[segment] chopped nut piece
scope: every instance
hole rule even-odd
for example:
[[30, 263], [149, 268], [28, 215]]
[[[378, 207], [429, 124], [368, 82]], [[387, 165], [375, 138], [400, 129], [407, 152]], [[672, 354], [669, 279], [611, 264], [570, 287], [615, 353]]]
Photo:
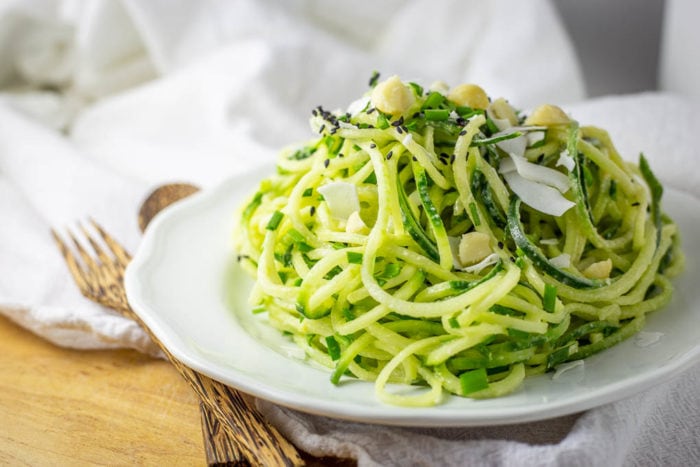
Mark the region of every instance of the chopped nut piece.
[[536, 108], [525, 120], [525, 125], [540, 126], [550, 126], [566, 124], [570, 123], [571, 120], [561, 108], [557, 106], [548, 104], [544, 104]]
[[395, 75], [376, 85], [371, 94], [371, 102], [373, 106], [382, 112], [395, 116], [403, 113], [408, 110], [415, 101], [415, 97], [411, 88], [403, 83], [398, 76]]
[[467, 106], [472, 108], [485, 110], [489, 106], [489, 102], [487, 94], [480, 86], [473, 84], [461, 84], [451, 89], [447, 97], [452, 102], [459, 106]]
[[591, 279], [608, 279], [612, 270], [612, 261], [609, 259], [607, 259], [602, 261], [596, 262], [592, 264], [582, 271], [583, 275]]
[[503, 98], [498, 98], [491, 103], [488, 107], [488, 111], [489, 115], [492, 119], [507, 120], [511, 126], [517, 125], [518, 121], [517, 115], [514, 108]]
[[479, 232], [471, 232], [463, 235], [459, 245], [459, 260], [463, 266], [474, 264], [482, 260], [492, 253], [490, 245], [490, 239], [489, 235]]

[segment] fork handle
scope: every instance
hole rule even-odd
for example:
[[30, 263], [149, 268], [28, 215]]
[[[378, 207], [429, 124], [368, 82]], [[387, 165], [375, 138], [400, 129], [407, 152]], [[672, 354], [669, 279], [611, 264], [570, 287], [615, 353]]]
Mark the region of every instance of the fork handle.
[[[202, 424], [209, 432], [204, 435], [212, 434], [211, 441], [205, 441], [205, 446], [211, 446], [213, 451], [207, 451], [207, 458], [213, 461], [222, 460], [229, 463], [258, 466], [301, 466], [305, 464], [298, 450], [273, 426], [266, 422], [261, 413], [237, 391], [190, 368], [182, 363], [171, 353], [132, 309], [127, 305], [121, 309], [139, 323], [172, 364], [190, 385], [206, 408], [218, 420], [221, 431], [215, 429], [209, 430], [210, 425]], [[211, 420], [210, 416], [202, 413], [203, 420]], [[232, 457], [227, 462], [226, 457]], [[213, 423], [211, 427], [218, 427]]]

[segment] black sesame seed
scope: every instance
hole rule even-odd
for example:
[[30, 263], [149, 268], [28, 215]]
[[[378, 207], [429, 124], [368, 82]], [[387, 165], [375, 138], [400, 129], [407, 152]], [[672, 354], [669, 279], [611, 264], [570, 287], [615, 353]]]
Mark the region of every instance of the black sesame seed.
[[463, 136], [466, 135], [467, 131], [466, 133], [466, 130], [462, 130], [459, 134], [459, 136]]
[[371, 143], [369, 147], [371, 148], [375, 148], [378, 146], [374, 143]]
[[316, 210], [315, 206], [311, 206], [310, 209], [309, 214], [310, 216], [314, 216], [314, 215], [316, 211]]
[[393, 151], [389, 151], [386, 155], [386, 160], [390, 160], [391, 159], [393, 155]]
[[413, 156], [412, 159], [413, 161], [417, 161], [417, 157], [415, 156]]
[[377, 108], [371, 107], [366, 111], [366, 114], [370, 114], [373, 113], [376, 109]]
[[450, 157], [450, 163], [453, 164], [456, 158], [456, 155], [454, 154], [453, 153]]
[[500, 241], [498, 243], [498, 247], [499, 249], [503, 249], [504, 245], [504, 243]]
[[630, 205], [634, 207], [641, 205], [640, 204], [640, 202], [634, 202]]
[[401, 127], [397, 127], [396, 129], [399, 134], [402, 134], [403, 132], [402, 128]]
[[392, 126], [396, 127], [400, 127], [404, 122], [403, 116], [402, 115], [399, 119], [391, 123]]
[[324, 160], [324, 166], [327, 168], [329, 166], [330, 162], [330, 161], [331, 160], [328, 159]]
[[323, 132], [325, 129], [325, 124], [322, 124], [320, 128], [319, 129], [319, 133], [323, 133]]
[[338, 153], [338, 157], [340, 158], [344, 157], [344, 154], [342, 153]]

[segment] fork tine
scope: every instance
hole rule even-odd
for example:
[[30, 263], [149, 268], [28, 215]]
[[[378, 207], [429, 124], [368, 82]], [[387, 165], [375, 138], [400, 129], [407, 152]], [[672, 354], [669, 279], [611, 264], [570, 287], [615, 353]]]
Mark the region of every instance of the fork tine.
[[90, 270], [94, 271], [98, 270], [99, 265], [95, 260], [85, 249], [79, 241], [72, 231], [68, 230], [68, 237], [72, 240], [73, 244], [85, 266], [84, 270], [90, 271]]
[[107, 254], [102, 246], [97, 243], [91, 234], [87, 229], [84, 224], [80, 223], [79, 227], [83, 235], [90, 244], [93, 250], [96, 254], [100, 261], [102, 265], [108, 267], [112, 266], [112, 270], [113, 268], [114, 260]]
[[122, 266], [126, 266], [130, 262], [131, 258], [128, 252], [101, 227], [94, 219], [90, 218], [90, 222], [97, 231], [101, 237], [115, 256]]
[[51, 233], [68, 267], [69, 271], [81, 290], [88, 286], [85, 276], [85, 271], [79, 264], [77, 259], [56, 231], [52, 227]]

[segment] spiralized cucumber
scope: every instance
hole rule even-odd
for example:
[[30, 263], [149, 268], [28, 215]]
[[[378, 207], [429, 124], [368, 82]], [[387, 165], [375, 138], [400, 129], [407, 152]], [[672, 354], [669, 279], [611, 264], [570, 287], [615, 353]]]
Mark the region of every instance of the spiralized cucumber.
[[351, 378], [375, 381], [378, 399], [394, 405], [427, 406], [440, 403], [448, 393], [475, 398], [498, 397], [515, 391], [527, 377], [608, 348], [642, 328], [646, 314], [666, 305], [672, 294], [671, 278], [682, 270], [683, 260], [676, 224], [661, 211], [662, 188], [644, 157], [640, 167], [622, 160], [604, 130], [579, 125], [556, 107], [546, 105], [524, 116], [502, 100], [489, 100], [478, 86], [427, 90], [394, 77], [375, 85], [350, 113], [333, 113], [317, 107], [310, 122], [319, 136], [307, 143], [281, 151], [276, 174], [271, 174], [241, 207], [234, 239], [241, 266], [257, 279], [250, 300], [255, 312], [266, 312], [271, 325], [288, 334], [313, 360], [330, 368], [333, 384]]

